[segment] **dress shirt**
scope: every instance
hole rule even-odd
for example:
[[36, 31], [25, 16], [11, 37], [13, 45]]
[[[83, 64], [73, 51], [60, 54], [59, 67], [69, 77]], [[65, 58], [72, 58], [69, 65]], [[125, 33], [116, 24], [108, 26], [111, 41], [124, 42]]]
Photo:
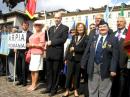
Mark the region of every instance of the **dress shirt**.
[[96, 44], [96, 49], [95, 49], [96, 51], [97, 47], [99, 41], [101, 37], [103, 37], [103, 44], [107, 36], [107, 34], [102, 36], [101, 34], [100, 33]]

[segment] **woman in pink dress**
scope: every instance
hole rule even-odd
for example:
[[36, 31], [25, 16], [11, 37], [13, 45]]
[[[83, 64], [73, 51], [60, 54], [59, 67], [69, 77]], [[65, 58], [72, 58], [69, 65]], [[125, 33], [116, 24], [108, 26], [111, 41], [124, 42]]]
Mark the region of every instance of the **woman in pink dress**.
[[29, 69], [31, 72], [32, 83], [27, 89], [28, 91], [32, 91], [36, 89], [37, 85], [38, 75], [39, 77], [39, 71], [43, 69], [43, 57], [42, 57], [44, 52], [45, 38], [45, 34], [46, 33], [42, 32], [43, 25], [44, 26], [42, 22], [39, 20], [38, 20], [34, 22], [34, 30], [35, 30], [34, 34], [31, 35], [29, 39], [29, 44], [26, 45], [28, 46], [30, 51], [31, 51], [31, 58], [30, 62]]

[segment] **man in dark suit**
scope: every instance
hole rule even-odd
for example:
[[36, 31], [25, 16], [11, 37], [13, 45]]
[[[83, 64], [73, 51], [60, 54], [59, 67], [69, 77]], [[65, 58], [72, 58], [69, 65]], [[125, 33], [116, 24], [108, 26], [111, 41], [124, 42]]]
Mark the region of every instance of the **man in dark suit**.
[[[17, 73], [18, 83], [15, 84], [17, 85], [21, 85], [26, 86], [27, 84], [28, 69], [28, 63], [25, 62], [25, 52], [29, 49], [27, 48], [28, 49], [17, 50], [18, 54], [17, 52], [18, 56], [17, 65], [16, 69]], [[33, 33], [29, 31], [29, 22], [27, 21], [23, 21], [22, 24], [22, 31], [18, 32], [21, 33], [26, 33], [26, 43], [29, 43], [29, 38], [32, 34]]]
[[43, 90], [43, 93], [50, 93], [51, 96], [55, 95], [57, 91], [58, 81], [58, 77], [61, 70], [61, 69], [63, 62], [64, 46], [64, 44], [67, 38], [68, 34], [68, 32], [69, 28], [61, 23], [62, 17], [61, 13], [56, 13], [54, 16], [55, 25], [51, 27], [50, 28], [48, 31], [47, 37], [48, 36], [46, 56], [47, 60], [46, 62], [47, 64], [47, 70], [48, 84], [47, 88], [44, 92]]
[[84, 65], [87, 65], [88, 81], [89, 93], [89, 97], [110, 97], [111, 89], [112, 84], [111, 77], [116, 76], [116, 71], [118, 59], [118, 43], [117, 38], [116, 38], [112, 35], [109, 32], [109, 28], [108, 24], [104, 21], [100, 21], [99, 26], [99, 34], [91, 37], [89, 38], [92, 38], [89, 44], [91, 45], [87, 45], [87, 46], [82, 58], [81, 63], [82, 68], [86, 66]]
[[124, 41], [127, 31], [126, 26], [126, 22], [125, 18], [121, 16], [122, 17], [118, 17], [117, 22], [117, 31], [114, 32], [114, 34], [118, 39], [119, 45], [119, 49], [118, 47], [119, 51], [119, 57], [118, 68], [117, 77], [114, 79], [113, 83], [112, 92], [112, 97], [127, 97], [128, 95], [128, 89], [127, 85], [128, 87], [127, 83], [128, 85], [127, 79], [129, 75], [128, 74], [127, 64], [128, 58], [127, 54], [124, 50], [123, 45], [124, 45]]

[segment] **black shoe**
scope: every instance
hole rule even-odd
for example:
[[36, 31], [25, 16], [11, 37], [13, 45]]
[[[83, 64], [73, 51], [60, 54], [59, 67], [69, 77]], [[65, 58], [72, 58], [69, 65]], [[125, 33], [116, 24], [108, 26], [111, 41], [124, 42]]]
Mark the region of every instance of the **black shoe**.
[[40, 92], [42, 94], [50, 93], [51, 91], [48, 89], [45, 90]]
[[8, 82], [13, 82], [13, 79], [9, 77], [8, 80]]
[[70, 91], [73, 91], [74, 89], [74, 87], [72, 87], [71, 86]]
[[27, 83], [23, 83], [22, 85], [23, 87], [27, 86]]
[[54, 96], [57, 92], [58, 91], [55, 90], [51, 91], [52, 92], [48, 95], [50, 96]]
[[22, 82], [20, 82], [16, 83], [17, 87], [19, 85], [22, 85]]

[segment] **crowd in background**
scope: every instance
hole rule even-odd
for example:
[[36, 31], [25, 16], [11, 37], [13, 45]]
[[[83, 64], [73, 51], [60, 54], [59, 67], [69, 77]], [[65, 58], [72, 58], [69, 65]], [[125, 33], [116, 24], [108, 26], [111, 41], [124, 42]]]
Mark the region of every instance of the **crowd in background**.
[[[13, 83], [14, 79], [14, 65], [15, 53], [17, 53], [16, 74], [16, 79], [17, 81], [16, 86], [18, 85], [27, 86], [27, 91], [33, 91], [37, 89], [39, 81], [43, 81], [46, 85], [46, 89], [40, 92], [43, 94], [48, 93], [50, 97], [57, 94], [58, 90], [63, 89], [65, 92], [62, 97], [69, 97], [70, 91], [74, 91], [74, 97], [79, 97], [80, 94], [84, 94], [85, 97], [130, 97], [130, 71], [127, 67], [129, 57], [128, 56], [123, 47], [124, 40], [126, 36], [127, 31], [125, 18], [121, 16], [117, 18], [117, 31], [114, 31], [110, 28], [108, 23], [104, 21], [102, 13], [95, 16], [95, 22], [89, 25], [90, 32], [86, 32], [88, 31], [84, 23], [81, 22], [77, 23], [75, 29], [70, 29], [65, 25], [62, 24], [62, 14], [57, 12], [54, 16], [55, 25], [49, 28], [44, 31], [42, 30], [45, 25], [42, 21], [36, 20], [33, 24], [34, 31], [29, 31], [29, 21], [23, 21], [21, 25], [22, 31], [18, 31], [19, 27], [15, 26], [11, 28], [11, 33], [26, 33], [26, 43], [27, 47], [23, 50], [11, 49], [7, 58], [8, 68], [8, 81]], [[6, 56], [0, 55], [0, 72], [1, 76], [6, 71], [5, 66], [6, 62], [4, 57]], [[31, 59], [28, 63], [26, 59], [26, 53], [30, 52], [31, 56]], [[80, 88], [80, 86], [82, 83], [84, 87]], [[29, 82], [32, 85], [28, 85]]]

